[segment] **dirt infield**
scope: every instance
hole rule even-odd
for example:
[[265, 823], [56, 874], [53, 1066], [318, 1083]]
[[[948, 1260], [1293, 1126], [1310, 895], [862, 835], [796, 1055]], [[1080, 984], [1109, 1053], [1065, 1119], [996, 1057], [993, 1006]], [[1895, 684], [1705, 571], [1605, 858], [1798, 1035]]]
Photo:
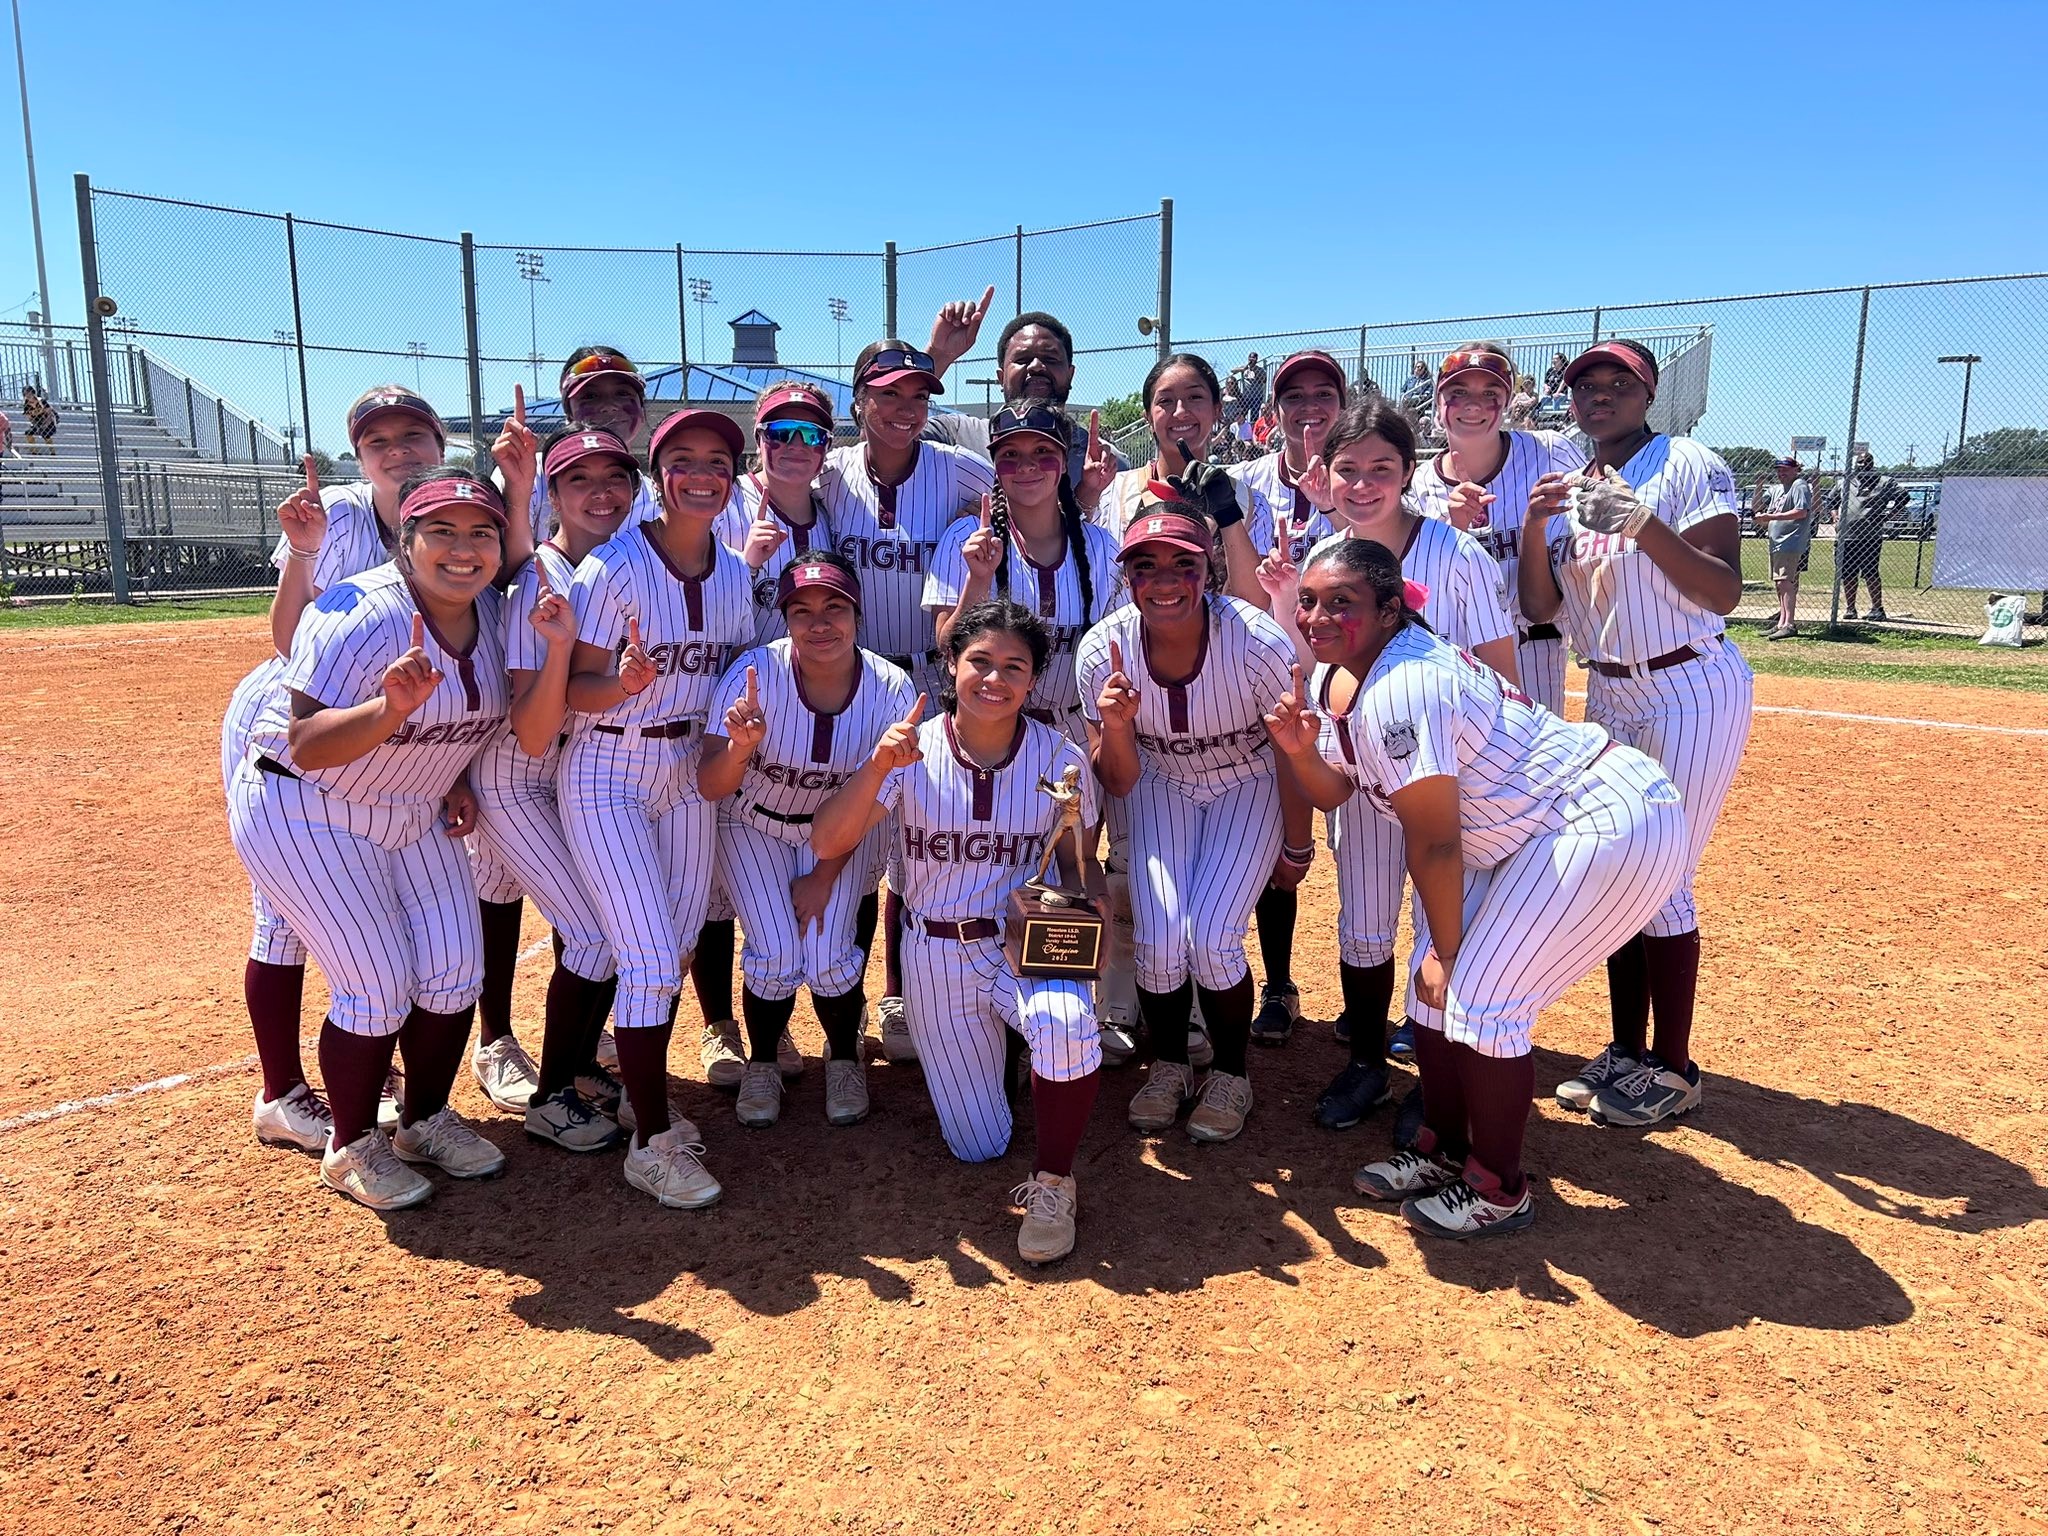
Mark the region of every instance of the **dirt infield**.
[[[1252, 1060], [1259, 1099], [1249, 1133], [1227, 1148], [1138, 1139], [1121, 1124], [1134, 1072], [1111, 1073], [1082, 1157], [1082, 1240], [1071, 1260], [1041, 1275], [1018, 1266], [1006, 1189], [1028, 1173], [1028, 1123], [1004, 1162], [967, 1169], [946, 1158], [915, 1070], [875, 1067], [872, 1119], [828, 1131], [815, 1063], [771, 1133], [741, 1132], [680, 1038], [672, 1066], [728, 1195], [708, 1213], [664, 1213], [620, 1182], [614, 1156], [579, 1161], [529, 1142], [463, 1078], [456, 1099], [511, 1156], [509, 1175], [382, 1221], [315, 1188], [312, 1160], [256, 1146], [246, 1120], [255, 1081], [239, 989], [248, 900], [219, 806], [217, 722], [231, 686], [266, 644], [261, 620], [0, 635], [0, 696], [12, 728], [0, 799], [8, 986], [0, 994], [0, 1531], [790, 1531], [1433, 1532], [2048, 1531], [2048, 1066], [2042, 1059], [2042, 848], [2048, 845], [2048, 697], [1765, 678], [1755, 737], [1699, 885], [1709, 935], [1698, 1050], [1709, 1080], [1702, 1114], [1650, 1137], [1595, 1129], [1547, 1104], [1548, 1087], [1605, 1037], [1603, 985], [1581, 985], [1544, 1021], [1529, 1155], [1541, 1212], [1531, 1232], [1480, 1249], [1421, 1248], [1393, 1216], [1350, 1195], [1349, 1170], [1385, 1146], [1385, 1114], [1342, 1137], [1313, 1131], [1307, 1109], [1341, 1056], [1320, 1027]], [[1336, 1011], [1328, 861], [1312, 873], [1300, 967], [1310, 1015]], [[522, 1030], [537, 1044], [541, 967], [521, 974]], [[2002, 726], [2003, 734], [1836, 718], [1859, 714]]]

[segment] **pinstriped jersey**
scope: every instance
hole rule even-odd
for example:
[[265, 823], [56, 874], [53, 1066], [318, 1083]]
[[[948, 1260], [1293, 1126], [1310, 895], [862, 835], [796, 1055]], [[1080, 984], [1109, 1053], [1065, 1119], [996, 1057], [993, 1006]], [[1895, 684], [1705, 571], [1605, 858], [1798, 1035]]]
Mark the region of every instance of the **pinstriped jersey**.
[[[545, 476], [537, 473], [529, 508], [534, 541], [537, 546], [546, 540], [554, 530], [555, 517]], [[621, 530], [660, 516], [661, 508], [651, 480], [644, 475], [640, 479]]]
[[[1518, 633], [1510, 611], [1506, 585], [1499, 566], [1470, 535], [1437, 518], [1421, 517], [1413, 525], [1406, 546], [1397, 552], [1404, 578], [1423, 584], [1429, 592], [1422, 614], [1433, 629], [1453, 645], [1468, 650], [1498, 639], [1515, 637]], [[1351, 535], [1340, 533], [1320, 542], [1310, 554], [1315, 554]]]
[[[384, 527], [375, 512], [372, 486], [366, 481], [321, 488], [321, 499], [328, 519], [314, 563], [313, 586], [319, 592], [380, 566], [392, 558], [396, 536]], [[288, 560], [289, 538], [281, 534], [272, 555], [272, 566], [283, 571]]]
[[878, 801], [892, 814], [904, 878], [903, 899], [919, 917], [945, 922], [1000, 917], [1009, 894], [1036, 872], [1046, 838], [1059, 821], [1053, 800], [1037, 788], [1041, 778], [1057, 784], [1068, 766], [1078, 767], [1083, 828], [1098, 822], [1097, 786], [1082, 749], [1049, 725], [1022, 718], [1010, 756], [990, 769], [977, 766], [958, 749], [951, 715], [924, 721], [918, 736], [923, 759], [892, 771], [884, 781]]
[[852, 693], [837, 712], [819, 711], [807, 700], [790, 639], [781, 638], [743, 652], [720, 681], [712, 701], [707, 730], [720, 733], [726, 713], [745, 693], [747, 666], [756, 668], [758, 704], [767, 726], [766, 734], [748, 761], [739, 787], [725, 806], [760, 830], [793, 843], [808, 837], [808, 825], [794, 826], [749, 813], [758, 806], [780, 815], [808, 817], [868, 760], [884, 731], [907, 716], [918, 695], [905, 672], [870, 652], [859, 652], [860, 675]]
[[[533, 560], [522, 566], [505, 598], [505, 658], [507, 671], [540, 671], [547, 659], [547, 643], [531, 626], [530, 618], [538, 597], [538, 567], [545, 567], [550, 588], [573, 605], [575, 600], [574, 567], [559, 547], [550, 543], [537, 544]], [[561, 744], [558, 737], [538, 759], [523, 752], [508, 722], [504, 736], [480, 753], [474, 768], [473, 782], [508, 786], [515, 783], [553, 782], [559, 766]]]
[[1274, 759], [1262, 717], [1292, 685], [1293, 643], [1266, 613], [1228, 595], [1211, 595], [1201, 654], [1192, 675], [1172, 683], [1163, 682], [1151, 672], [1138, 609], [1127, 605], [1108, 616], [1082, 639], [1076, 665], [1084, 715], [1099, 725], [1097, 700], [1111, 670], [1109, 647], [1114, 640], [1121, 650], [1125, 672], [1139, 693], [1136, 729], [1141, 774], [1161, 777], [1199, 803], [1206, 803], [1231, 786], [1275, 773]]
[[[1559, 623], [1575, 653], [1587, 660], [1637, 664], [1724, 633], [1723, 617], [1687, 599], [1631, 538], [1588, 531], [1566, 512], [1551, 517], [1547, 532], [1548, 553], [1563, 599]], [[1692, 440], [1657, 435], [1620, 468], [1637, 499], [1680, 535], [1718, 516], [1740, 517], [1732, 474], [1720, 456]]]
[[[1369, 670], [1346, 716], [1335, 723], [1338, 754], [1330, 760], [1351, 775], [1378, 811], [1393, 818], [1389, 796], [1422, 779], [1447, 775], [1458, 781], [1463, 864], [1470, 869], [1497, 866], [1537, 834], [1554, 829], [1553, 810], [1610, 742], [1598, 726], [1569, 723], [1540, 708], [1478, 660], [1418, 626], [1408, 625], [1393, 637]], [[1328, 667], [1318, 667], [1313, 685], [1318, 699], [1326, 697]]]
[[[1587, 460], [1575, 442], [1560, 432], [1504, 432], [1509, 447], [1500, 469], [1482, 485], [1497, 498], [1488, 509], [1489, 525], [1467, 531], [1501, 567], [1512, 617], [1520, 628], [1528, 627], [1520, 608], [1517, 580], [1519, 547], [1530, 491], [1541, 476], [1550, 473], [1568, 474], [1582, 468]], [[1428, 518], [1449, 521], [1449, 495], [1457, 481], [1445, 478], [1439, 454], [1419, 464], [1410, 486], [1411, 504]]]
[[357, 805], [423, 812], [422, 826], [438, 813], [440, 801], [481, 747], [503, 733], [509, 709], [509, 684], [504, 667], [502, 595], [487, 587], [476, 600], [477, 634], [467, 652], [454, 649], [428, 619], [425, 652], [445, 678], [389, 738], [361, 757], [334, 767], [304, 769], [293, 760], [289, 743], [292, 690], [331, 708], [349, 708], [380, 697], [383, 671], [410, 648], [412, 618], [418, 610], [405, 576], [389, 564], [325, 590], [303, 616], [280, 682], [251, 733], [255, 748], [338, 800]]
[[1284, 522], [1288, 537], [1288, 557], [1298, 564], [1317, 543], [1336, 532], [1328, 517], [1300, 494], [1286, 466], [1284, 452], [1275, 452], [1255, 460], [1230, 466], [1229, 473], [1251, 492], [1252, 510], [1247, 517], [1247, 533], [1253, 548], [1262, 558], [1273, 549], [1277, 522]]
[[656, 524], [640, 524], [624, 530], [589, 555], [577, 569], [573, 594], [579, 641], [614, 652], [614, 666], [629, 637], [629, 621], [638, 618], [642, 646], [658, 670], [656, 680], [638, 695], [627, 697], [598, 717], [574, 716], [571, 731], [579, 734], [595, 723], [626, 727], [650, 726], [684, 720], [704, 721], [715, 686], [733, 652], [752, 642], [755, 625], [745, 563], [712, 537], [710, 569], [702, 578], [681, 575], [655, 540]]
[[742, 559], [750, 528], [764, 505], [786, 537], [760, 569], [751, 572], [750, 579], [756, 625], [753, 643], [763, 645], [787, 634], [786, 622], [775, 600], [777, 583], [783, 570], [795, 559], [815, 549], [834, 548], [831, 521], [817, 492], [812, 493], [813, 523], [803, 526], [791, 525], [768, 500], [765, 485], [757, 475], [749, 474], [736, 481], [730, 501], [714, 523], [714, 536]]
[[[1053, 641], [1047, 663], [1038, 674], [1026, 704], [1062, 717], [1078, 707], [1079, 693], [1073, 659], [1080, 636], [1127, 599], [1116, 539], [1095, 523], [1081, 526], [1094, 602], [1084, 614], [1079, 570], [1071, 542], [1053, 566], [1040, 567], [1025, 553], [1014, 531], [1005, 569], [991, 585], [990, 597], [1002, 596], [1001, 580], [1007, 576], [1008, 597], [1041, 617]], [[969, 576], [963, 546], [979, 527], [978, 520], [960, 519], [942, 537], [924, 588], [923, 603], [930, 610], [957, 608]]]
[[934, 646], [933, 620], [922, 604], [924, 581], [940, 537], [958, 516], [975, 510], [994, 485], [994, 470], [986, 460], [949, 445], [921, 441], [910, 475], [895, 486], [880, 486], [870, 473], [865, 443], [830, 450], [818, 484], [840, 552], [859, 570], [863, 593], [859, 640], [862, 646], [888, 657], [922, 659]]

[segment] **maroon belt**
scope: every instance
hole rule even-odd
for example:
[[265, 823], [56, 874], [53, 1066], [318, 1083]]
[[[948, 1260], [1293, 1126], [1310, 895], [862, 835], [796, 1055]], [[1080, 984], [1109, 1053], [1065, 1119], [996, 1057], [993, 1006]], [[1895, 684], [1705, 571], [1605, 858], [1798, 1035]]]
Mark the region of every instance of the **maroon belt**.
[[[637, 728], [637, 734], [647, 738], [664, 739], [688, 738], [694, 728], [694, 721], [680, 720], [656, 725]], [[628, 728], [614, 725], [596, 724], [591, 728], [598, 733], [623, 736], [630, 733]]]
[[913, 917], [912, 921], [929, 937], [965, 942], [995, 938], [1000, 932], [999, 925], [992, 919], [974, 919], [957, 922], [939, 921]]
[[1615, 678], [1628, 678], [1640, 672], [1648, 673], [1664, 670], [1699, 658], [1703, 653], [1695, 646], [1688, 644], [1639, 664], [1630, 664], [1599, 661], [1591, 661], [1587, 663], [1589, 669], [1604, 676]]

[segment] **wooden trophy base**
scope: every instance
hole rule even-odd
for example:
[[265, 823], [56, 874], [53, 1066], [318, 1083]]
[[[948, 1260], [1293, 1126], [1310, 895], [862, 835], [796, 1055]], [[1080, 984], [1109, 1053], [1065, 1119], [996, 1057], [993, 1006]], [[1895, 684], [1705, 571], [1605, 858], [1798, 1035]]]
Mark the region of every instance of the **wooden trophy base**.
[[[1091, 900], [1081, 892], [1051, 891], [1043, 885], [1029, 883], [1010, 893], [1004, 926], [1005, 957], [1016, 975], [1083, 980], [1099, 978], [1106, 953], [1106, 920]], [[1046, 896], [1054, 897], [1057, 904], [1046, 905]]]

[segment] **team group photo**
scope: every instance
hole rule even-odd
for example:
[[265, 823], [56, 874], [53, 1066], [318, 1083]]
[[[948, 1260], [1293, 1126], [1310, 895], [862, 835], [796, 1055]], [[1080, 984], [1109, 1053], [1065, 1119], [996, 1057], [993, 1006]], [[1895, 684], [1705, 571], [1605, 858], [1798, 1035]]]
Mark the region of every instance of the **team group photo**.
[[0, 687], [13, 732], [0, 809], [11, 857], [0, 1137], [9, 1368], [0, 1374], [0, 1531], [1364, 1532], [2048, 1533], [2048, 1121], [2037, 807], [2048, 793], [2047, 221], [2020, 198], [2041, 104], [1979, 89], [1973, 50], [2048, 42], [2036, 17], [1977, 3], [1935, 24], [1892, 8], [1682, 15], [1360, 13], [1323, 5], [991, 18], [893, 0], [873, 11], [360, 14], [229, 9], [177, 22], [110, 0], [81, 29], [37, 0], [10, 0], [24, 178], [0, 239]]

